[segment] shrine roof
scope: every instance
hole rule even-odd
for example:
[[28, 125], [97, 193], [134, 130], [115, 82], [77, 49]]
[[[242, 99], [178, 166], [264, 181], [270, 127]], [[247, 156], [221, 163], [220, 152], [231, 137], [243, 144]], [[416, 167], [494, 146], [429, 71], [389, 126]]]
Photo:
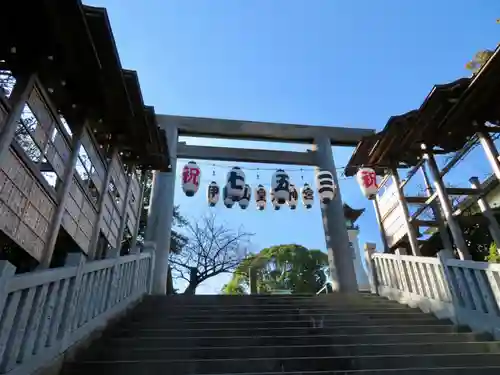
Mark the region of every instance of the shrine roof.
[[[355, 174], [359, 166], [369, 166], [375, 169], [378, 174], [384, 174], [385, 169], [391, 166], [413, 166], [417, 164], [422, 154], [420, 144], [425, 143], [428, 149], [435, 149], [442, 153], [454, 152], [461, 149], [474, 133], [480, 130], [488, 131], [497, 124], [500, 117], [500, 109], [495, 100], [500, 94], [500, 57], [498, 47], [490, 59], [474, 77], [461, 78], [447, 84], [435, 85], [419, 108], [398, 116], [391, 117], [382, 131], [365, 138], [359, 142], [345, 170], [347, 177]], [[482, 125], [487, 121], [492, 123], [489, 128]]]
[[82, 5], [80, 0], [42, 0], [34, 2], [23, 1], [9, 2], [3, 5], [3, 11], [10, 16], [5, 18], [4, 30], [0, 43], [0, 57], [2, 68], [13, 72], [14, 76], [37, 71], [39, 80], [45, 88], [51, 88], [50, 97], [57, 110], [64, 115], [71, 127], [83, 121], [88, 121], [98, 142], [109, 142], [110, 137], [119, 150], [130, 155], [130, 159], [146, 169], [168, 170], [170, 168], [165, 134], [158, 130], [156, 121], [151, 121], [151, 108], [144, 105], [141, 91], [136, 72], [126, 71], [122, 69], [108, 17], [105, 9]]
[[343, 206], [344, 215], [345, 219], [350, 220], [351, 220], [353, 224], [365, 211], [365, 209], [355, 209], [349, 206], [348, 204], [344, 203]]

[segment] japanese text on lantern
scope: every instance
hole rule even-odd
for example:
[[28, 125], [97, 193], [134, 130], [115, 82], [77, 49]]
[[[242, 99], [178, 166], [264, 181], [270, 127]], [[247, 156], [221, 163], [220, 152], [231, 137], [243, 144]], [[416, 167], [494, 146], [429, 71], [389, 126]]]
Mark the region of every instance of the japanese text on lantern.
[[187, 165], [186, 165], [183, 170], [182, 179], [183, 177], [183, 183], [188, 183], [190, 182], [196, 185], [199, 185], [199, 181], [200, 171], [197, 167], [191, 167]]
[[373, 171], [361, 171], [361, 179], [362, 183], [365, 188], [377, 187], [376, 178], [376, 173]]

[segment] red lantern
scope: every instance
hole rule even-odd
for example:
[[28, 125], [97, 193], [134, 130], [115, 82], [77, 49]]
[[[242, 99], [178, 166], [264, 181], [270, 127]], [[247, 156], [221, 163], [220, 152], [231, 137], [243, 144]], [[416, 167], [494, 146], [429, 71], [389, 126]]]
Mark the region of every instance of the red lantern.
[[378, 188], [376, 172], [373, 169], [364, 167], [359, 169], [356, 175], [356, 178], [364, 196], [369, 199], [373, 199], [373, 197], [377, 194]]
[[191, 161], [185, 165], [183, 169], [181, 178], [182, 180], [182, 187], [184, 192], [186, 196], [191, 197], [195, 195], [198, 190], [200, 183], [201, 174], [201, 170], [197, 164], [193, 161]]

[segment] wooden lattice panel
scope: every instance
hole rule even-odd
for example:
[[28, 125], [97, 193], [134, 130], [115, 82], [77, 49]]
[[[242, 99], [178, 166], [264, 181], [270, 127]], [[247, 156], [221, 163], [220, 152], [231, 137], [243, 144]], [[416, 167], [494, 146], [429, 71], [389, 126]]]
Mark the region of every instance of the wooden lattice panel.
[[406, 230], [404, 214], [400, 204], [398, 198], [394, 184], [390, 184], [379, 198], [379, 208], [386, 237], [388, 246], [390, 248], [396, 244], [400, 239], [406, 235]]
[[0, 174], [0, 227], [3, 232], [37, 260], [41, 260], [43, 251], [48, 234], [49, 223], [51, 222], [55, 208], [55, 204], [22, 161], [11, 148], [5, 158], [1, 163]]
[[74, 176], [68, 196], [65, 203], [65, 211], [63, 215], [62, 225], [64, 228], [80, 247], [83, 252], [87, 253], [90, 240], [92, 236], [93, 227], [96, 219], [96, 212], [94, 206], [89, 200], [80, 184]]
[[85, 149], [94, 169], [91, 174], [91, 179], [95, 186], [97, 187], [99, 194], [103, 194], [103, 180], [104, 182], [106, 168], [98, 152], [95, 144], [87, 130], [83, 134], [81, 140], [82, 144]]
[[120, 225], [120, 214], [117, 206], [110, 194], [111, 193], [107, 193], [104, 201], [103, 214], [101, 224], [101, 230], [111, 246], [115, 246], [117, 241], [117, 237]]

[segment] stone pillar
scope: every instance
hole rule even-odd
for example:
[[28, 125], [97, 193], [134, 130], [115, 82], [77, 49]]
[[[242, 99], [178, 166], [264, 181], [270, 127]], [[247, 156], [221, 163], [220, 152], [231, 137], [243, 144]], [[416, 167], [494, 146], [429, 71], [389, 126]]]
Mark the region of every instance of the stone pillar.
[[376, 276], [376, 272], [372, 258], [373, 254], [375, 254], [376, 250], [376, 245], [373, 243], [365, 243], [364, 248], [365, 261], [367, 266], [369, 280], [371, 292], [373, 294], [378, 294], [378, 288]]
[[401, 182], [396, 168], [391, 168], [391, 174], [398, 200], [403, 212], [403, 217], [405, 224], [407, 232], [408, 239], [412, 250], [413, 255], [417, 256], [421, 255], [419, 246], [414, 226], [410, 222], [411, 217], [409, 211], [403, 191], [401, 187]]
[[352, 257], [354, 264], [355, 273], [356, 277], [358, 290], [369, 290], [370, 288], [368, 277], [362, 262], [361, 260], [358, 236], [360, 231], [356, 228], [348, 228], [348, 234], [350, 242], [352, 245]]
[[65, 209], [65, 205], [72, 183], [75, 169], [81, 145], [81, 139], [85, 128], [85, 124], [81, 124], [77, 132], [72, 135], [71, 153], [64, 172], [62, 183], [56, 193], [57, 195], [57, 205], [51, 222], [48, 229], [49, 233], [48, 239], [45, 246], [40, 265], [40, 268], [49, 268], [61, 225]]
[[357, 292], [357, 285], [354, 267], [344, 215], [342, 201], [331, 145], [330, 138], [317, 138], [313, 147], [315, 151], [317, 165], [316, 174], [321, 169], [327, 170], [331, 172], [333, 176], [335, 185], [337, 189], [335, 198], [327, 204], [321, 204], [321, 209], [325, 234], [325, 238], [328, 251], [333, 291], [351, 293]]
[[35, 75], [33, 74], [26, 77], [19, 77], [13, 89], [9, 99], [9, 103], [11, 107], [8, 113], [5, 117], [0, 125], [0, 161], [4, 160], [5, 156], [8, 151], [14, 137], [20, 117], [31, 92], [33, 90], [36, 79]]
[[377, 195], [372, 199], [375, 211], [377, 222], [378, 224], [384, 250], [385, 253], [389, 253], [389, 248], [386, 235], [385, 228], [384, 228], [378, 200], [378, 195]]
[[[445, 221], [438, 205], [436, 201], [433, 201], [430, 206], [434, 216], [438, 223], [439, 233], [443, 247], [451, 251], [453, 248], [453, 244], [448, 232], [448, 229], [446, 225]], [[430, 181], [426, 168], [424, 163], [420, 168], [424, 179], [424, 183], [426, 187], [427, 196], [431, 197], [433, 193], [434, 195], [434, 190]]]
[[[444, 184], [434, 157], [432, 153], [426, 151], [424, 156], [427, 160], [430, 173], [434, 182], [434, 186], [440, 200], [441, 208], [451, 233], [459, 254], [461, 260], [467, 260], [472, 258], [468, 250], [468, 248], [464, 239], [462, 231], [458, 223], [453, 215], [452, 207]], [[425, 150], [425, 145], [422, 145], [423, 150]]]
[[168, 276], [168, 270], [171, 235], [174, 205], [174, 197], [176, 177], [177, 151], [178, 131], [176, 126], [170, 125], [165, 128], [170, 156], [171, 172], [154, 172], [146, 233], [146, 239], [156, 243], [156, 250], [152, 290], [152, 294], [166, 294], [166, 284]]
[[484, 150], [486, 154], [488, 160], [492, 168], [494, 173], [498, 180], [500, 180], [500, 165], [499, 154], [497, 149], [493, 141], [490, 136], [487, 132], [477, 132], [477, 135]]
[[[489, 230], [495, 243], [500, 247], [500, 226], [495, 216], [492, 211], [490, 206], [486, 199], [481, 195], [477, 201], [477, 202], [481, 212], [482, 212], [483, 216], [487, 218], [489, 222]], [[481, 187], [478, 177], [471, 177], [469, 180], [472, 187], [476, 189], [480, 189]]]

